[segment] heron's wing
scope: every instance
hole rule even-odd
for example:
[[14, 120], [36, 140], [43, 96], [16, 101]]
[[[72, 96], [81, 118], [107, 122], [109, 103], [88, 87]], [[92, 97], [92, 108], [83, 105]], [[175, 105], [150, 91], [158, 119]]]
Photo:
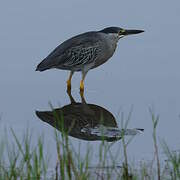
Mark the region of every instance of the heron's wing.
[[99, 53], [100, 49], [100, 47], [99, 43], [93, 43], [95, 44], [89, 43], [91, 44], [87, 43], [86, 44], [82, 44], [71, 48], [66, 51], [65, 54], [64, 60], [62, 64], [62, 66], [67, 67], [75, 67], [83, 65], [89, 64], [94, 61], [97, 57]]
[[60, 45], [53, 51], [38, 65], [37, 70], [43, 71], [44, 70], [52, 68], [65, 68], [70, 69], [73, 67], [81, 66], [90, 63], [96, 59], [101, 49], [101, 43], [94, 32], [88, 32], [90, 33], [85, 33], [77, 36], [66, 41]]

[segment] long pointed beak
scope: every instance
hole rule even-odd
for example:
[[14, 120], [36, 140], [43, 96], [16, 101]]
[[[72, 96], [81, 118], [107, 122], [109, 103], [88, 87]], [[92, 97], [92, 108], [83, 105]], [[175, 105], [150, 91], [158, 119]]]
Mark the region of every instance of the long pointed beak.
[[130, 35], [137, 34], [144, 32], [144, 30], [124, 30], [124, 32], [122, 34], [126, 36], [126, 35]]

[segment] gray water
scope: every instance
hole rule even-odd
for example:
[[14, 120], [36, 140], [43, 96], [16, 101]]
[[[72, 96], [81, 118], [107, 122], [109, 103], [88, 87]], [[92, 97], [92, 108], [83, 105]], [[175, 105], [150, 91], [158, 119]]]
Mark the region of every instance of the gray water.
[[[0, 12], [0, 96], [0, 113], [1, 121], [0, 128], [1, 138], [4, 133], [4, 128], [12, 127], [19, 138], [26, 131], [27, 127], [32, 130], [34, 139], [39, 135], [44, 134], [46, 144], [50, 146], [46, 150], [55, 155], [54, 134], [53, 127], [41, 121], [35, 114], [35, 110], [44, 111], [50, 110], [49, 101], [56, 108], [69, 104], [69, 99], [66, 93], [66, 80], [68, 76], [68, 71], [52, 70], [41, 73], [35, 71], [36, 65], [54, 49], [60, 43], [72, 36], [86, 31], [95, 30], [99, 30], [107, 26], [120, 26], [126, 28], [145, 29], [145, 33], [125, 38], [120, 41], [115, 54], [107, 63], [89, 72], [86, 78], [85, 85], [85, 98], [88, 103], [98, 105], [108, 110], [116, 117], [117, 123], [120, 127], [120, 120], [119, 111], [124, 112], [127, 116], [133, 105], [133, 113], [128, 128], [141, 128], [145, 129], [143, 134], [136, 136], [129, 146], [128, 151], [130, 157], [136, 159], [151, 158], [153, 153], [152, 130], [152, 123], [150, 114], [148, 108], [153, 107], [154, 111], [160, 115], [160, 121], [158, 127], [158, 135], [160, 139], [165, 139], [172, 150], [180, 150], [180, 136], [179, 132], [180, 122], [179, 116], [180, 112], [180, 63], [179, 59], [180, 55], [179, 44], [180, 40], [179, 36], [180, 28], [180, 2], [177, 0], [172, 1], [164, 0], [157, 1], [153, 0], [149, 1], [128, 1], [124, 2], [118, 1], [84, 1], [80, 0], [72, 1], [48, 1], [36, 0], [28, 1], [19, 0], [15, 1], [1, 1]], [[72, 84], [72, 95], [78, 101], [80, 101], [79, 88], [80, 74], [76, 73], [73, 77]], [[75, 146], [81, 141], [81, 146], [86, 147], [87, 142], [71, 137], [72, 141]], [[118, 148], [120, 141], [118, 141], [113, 148]], [[90, 142], [96, 148], [98, 142]]]

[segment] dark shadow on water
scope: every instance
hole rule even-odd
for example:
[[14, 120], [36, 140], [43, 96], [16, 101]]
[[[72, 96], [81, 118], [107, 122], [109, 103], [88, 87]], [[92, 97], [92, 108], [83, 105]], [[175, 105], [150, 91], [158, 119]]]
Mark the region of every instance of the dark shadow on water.
[[[43, 121], [49, 124], [57, 129], [57, 130], [62, 131], [62, 125], [63, 123], [63, 128], [68, 134], [70, 136], [80, 139], [86, 140], [88, 141], [105, 140], [110, 142], [120, 140], [122, 135], [122, 130], [118, 128], [116, 120], [112, 113], [110, 112], [106, 109], [102, 107], [95, 104], [87, 104], [84, 97], [82, 93], [81, 96], [81, 102], [76, 102], [73, 97], [72, 98], [71, 92], [66, 93], [68, 94], [71, 103], [60, 108], [54, 109], [51, 111], [36, 111], [36, 115]], [[135, 135], [141, 131], [143, 130], [141, 129], [126, 129], [124, 134], [127, 135]]]

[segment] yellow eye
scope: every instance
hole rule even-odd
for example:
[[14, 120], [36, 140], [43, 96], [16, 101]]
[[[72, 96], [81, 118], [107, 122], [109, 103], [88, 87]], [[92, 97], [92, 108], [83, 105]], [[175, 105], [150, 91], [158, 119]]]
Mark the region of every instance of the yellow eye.
[[124, 29], [123, 29], [121, 29], [118, 34], [121, 35], [126, 32], [125, 31]]

